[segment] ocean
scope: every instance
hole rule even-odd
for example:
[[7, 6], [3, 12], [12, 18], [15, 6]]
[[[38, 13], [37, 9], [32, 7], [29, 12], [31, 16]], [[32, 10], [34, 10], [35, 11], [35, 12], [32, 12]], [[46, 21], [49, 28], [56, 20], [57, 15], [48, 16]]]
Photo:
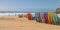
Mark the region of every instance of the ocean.
[[[21, 15], [25, 15], [29, 12], [25, 12], [17, 11], [0, 11], [0, 17], [3, 16], [18, 16], [19, 14]], [[34, 18], [35, 15], [35, 13], [31, 12], [30, 12], [33, 16]]]
[[[0, 16], [18, 16], [19, 14], [22, 15], [22, 14], [25, 15], [28, 13], [31, 13], [33, 16], [34, 17], [36, 12], [30, 11], [32, 12], [24, 11], [0, 11]], [[42, 14], [45, 12], [40, 12]]]

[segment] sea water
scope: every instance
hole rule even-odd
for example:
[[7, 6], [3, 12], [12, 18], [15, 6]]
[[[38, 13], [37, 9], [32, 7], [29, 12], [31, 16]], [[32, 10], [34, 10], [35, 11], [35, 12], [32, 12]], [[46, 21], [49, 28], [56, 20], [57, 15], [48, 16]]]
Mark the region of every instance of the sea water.
[[[0, 17], [3, 16], [15, 16], [22, 15], [26, 15], [28, 13], [0, 13]], [[35, 13], [31, 13], [33, 16], [34, 18], [35, 14]]]
[[[19, 14], [21, 15], [25, 15], [29, 12], [27, 11], [28, 12], [24, 11], [26, 12], [20, 11], [0, 11], [0, 16], [18, 16]], [[33, 16], [34, 17], [36, 15], [34, 14], [38, 12], [36, 12], [30, 12]], [[42, 14], [45, 12], [40, 12]]]

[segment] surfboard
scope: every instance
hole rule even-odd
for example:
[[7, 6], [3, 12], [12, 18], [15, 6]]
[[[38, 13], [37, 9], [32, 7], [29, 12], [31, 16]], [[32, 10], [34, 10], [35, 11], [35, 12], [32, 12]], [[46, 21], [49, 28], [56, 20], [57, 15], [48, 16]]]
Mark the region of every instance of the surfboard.
[[58, 23], [58, 17], [56, 13], [53, 14], [54, 23], [57, 25]]
[[42, 23], [45, 23], [45, 21], [41, 12], [40, 15]]
[[40, 24], [40, 21], [38, 17], [38, 13], [35, 13], [35, 18], [37, 23], [38, 21]]
[[48, 18], [49, 24], [53, 24], [53, 12], [48, 12]]
[[48, 23], [48, 16], [47, 12], [44, 12], [45, 23]]

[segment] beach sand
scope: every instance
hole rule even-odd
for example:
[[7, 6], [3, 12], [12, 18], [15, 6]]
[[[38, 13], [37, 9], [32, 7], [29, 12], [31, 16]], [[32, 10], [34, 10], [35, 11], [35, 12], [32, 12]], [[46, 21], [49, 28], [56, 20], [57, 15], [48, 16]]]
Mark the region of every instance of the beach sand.
[[4, 17], [0, 17], [0, 30], [60, 30], [60, 26], [56, 25], [52, 25], [43, 23], [38, 23], [34, 20], [29, 20], [26, 18], [19, 18], [16, 16], [8, 16]]

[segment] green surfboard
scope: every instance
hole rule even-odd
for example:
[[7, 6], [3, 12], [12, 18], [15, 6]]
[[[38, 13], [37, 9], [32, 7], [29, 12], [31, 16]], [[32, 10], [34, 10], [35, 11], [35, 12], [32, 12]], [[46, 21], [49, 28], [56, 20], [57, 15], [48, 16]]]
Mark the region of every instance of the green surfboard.
[[55, 24], [58, 25], [58, 17], [56, 13], [53, 14], [53, 19]]

